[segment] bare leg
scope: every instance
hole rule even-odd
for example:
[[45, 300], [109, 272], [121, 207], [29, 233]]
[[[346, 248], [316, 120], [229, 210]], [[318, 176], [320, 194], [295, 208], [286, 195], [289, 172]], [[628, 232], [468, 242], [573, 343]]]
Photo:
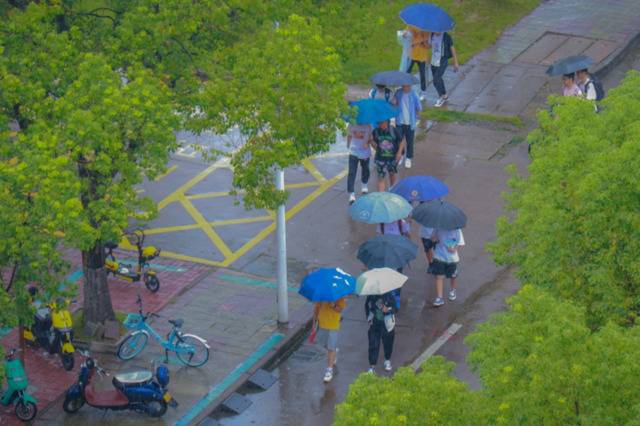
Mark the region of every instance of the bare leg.
[[397, 174], [393, 173], [392, 175], [390, 172], [389, 177], [390, 181], [390, 185], [391, 187], [395, 185], [397, 181]]
[[444, 279], [444, 275], [437, 275], [436, 278], [436, 283], [437, 297], [442, 298], [443, 298], [443, 291]]
[[333, 351], [329, 350], [328, 353], [328, 367], [332, 369], [335, 364], [336, 360], [336, 351]]
[[426, 256], [429, 264], [431, 264], [433, 261], [433, 249], [430, 249], [426, 252]]
[[383, 177], [378, 176], [377, 183], [377, 188], [379, 192], [384, 192], [385, 190], [385, 178]]

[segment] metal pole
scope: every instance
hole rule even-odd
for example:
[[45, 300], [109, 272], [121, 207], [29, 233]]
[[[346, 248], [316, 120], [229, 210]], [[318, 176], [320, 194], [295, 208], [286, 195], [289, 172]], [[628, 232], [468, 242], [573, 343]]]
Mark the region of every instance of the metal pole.
[[[283, 324], [288, 323], [288, 291], [287, 268], [286, 237], [285, 204], [278, 206], [277, 215], [277, 234], [278, 256], [277, 278], [278, 286], [277, 298], [278, 304], [278, 323]], [[276, 189], [284, 191], [285, 187], [284, 178], [284, 169], [279, 169], [276, 173]]]

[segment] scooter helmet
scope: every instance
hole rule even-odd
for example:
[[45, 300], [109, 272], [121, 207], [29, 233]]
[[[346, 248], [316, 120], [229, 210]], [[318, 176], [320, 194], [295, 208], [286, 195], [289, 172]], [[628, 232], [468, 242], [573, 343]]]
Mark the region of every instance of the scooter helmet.
[[95, 367], [95, 363], [93, 359], [92, 358], [88, 358], [86, 361], [86, 367], [90, 370], [91, 370]]
[[156, 373], [156, 377], [158, 381], [158, 382], [162, 387], [166, 387], [168, 385], [170, 377], [169, 376], [169, 371], [167, 367], [163, 365], [161, 365], [157, 368]]

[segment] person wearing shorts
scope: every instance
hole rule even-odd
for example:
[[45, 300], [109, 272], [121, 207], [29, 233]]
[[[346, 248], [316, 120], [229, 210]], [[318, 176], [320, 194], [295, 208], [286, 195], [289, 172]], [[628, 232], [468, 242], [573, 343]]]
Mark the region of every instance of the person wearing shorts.
[[330, 382], [333, 378], [336, 359], [338, 340], [338, 334], [340, 326], [341, 314], [347, 304], [344, 297], [334, 302], [316, 302], [314, 309], [314, 321], [317, 322], [318, 330], [316, 337], [316, 341], [318, 345], [324, 346], [327, 350], [328, 365], [324, 377], [324, 382]]
[[444, 305], [443, 290], [445, 277], [450, 279], [450, 290], [448, 296], [449, 300], [453, 301], [457, 299], [456, 286], [456, 279], [458, 275], [458, 269], [459, 259], [458, 248], [465, 245], [464, 238], [461, 229], [449, 230], [441, 230], [437, 229], [432, 232], [431, 240], [436, 243], [434, 251], [434, 258], [430, 268], [430, 273], [435, 275], [436, 283], [437, 297], [433, 302], [433, 306], [438, 307]]
[[404, 152], [405, 144], [401, 139], [397, 130], [386, 121], [378, 122], [378, 126], [373, 132], [373, 145], [376, 151], [374, 160], [378, 177], [377, 185], [380, 192], [385, 192], [385, 178], [388, 173], [391, 187], [397, 182], [397, 166]]
[[429, 268], [428, 272], [430, 272], [433, 261], [433, 255], [434, 257], [433, 250], [436, 245], [435, 241], [431, 239], [434, 230], [432, 228], [421, 226], [420, 234], [422, 242], [426, 257], [428, 262]]

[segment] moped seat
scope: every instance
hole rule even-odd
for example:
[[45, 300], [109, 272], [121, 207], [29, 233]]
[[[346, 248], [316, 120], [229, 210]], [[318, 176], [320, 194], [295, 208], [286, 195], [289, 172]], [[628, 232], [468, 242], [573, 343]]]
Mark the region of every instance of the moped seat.
[[169, 323], [171, 324], [175, 327], [177, 328], [181, 328], [184, 322], [183, 319], [179, 319], [171, 320], [170, 318]]
[[105, 242], [105, 247], [108, 249], [116, 249], [118, 247], [118, 243], [111, 241], [107, 241], [109, 242]]
[[149, 381], [153, 378], [153, 372], [146, 370], [138, 370], [134, 371], [116, 374], [113, 380], [124, 386], [145, 383]]

